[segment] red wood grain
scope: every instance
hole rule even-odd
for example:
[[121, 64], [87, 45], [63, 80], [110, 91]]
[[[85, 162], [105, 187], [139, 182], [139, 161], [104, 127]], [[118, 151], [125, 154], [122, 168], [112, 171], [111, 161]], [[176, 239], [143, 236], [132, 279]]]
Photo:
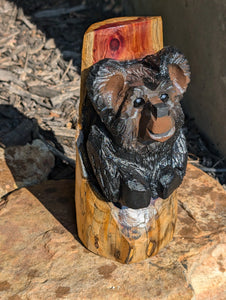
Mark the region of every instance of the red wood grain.
[[118, 60], [125, 60], [138, 59], [150, 54], [156, 53], [156, 48], [152, 47], [154, 45], [152, 36], [153, 30], [152, 25], [153, 19], [142, 17], [140, 17], [135, 20], [122, 21], [111, 23], [105, 24], [94, 30], [93, 57], [93, 64], [104, 58], [110, 58]]

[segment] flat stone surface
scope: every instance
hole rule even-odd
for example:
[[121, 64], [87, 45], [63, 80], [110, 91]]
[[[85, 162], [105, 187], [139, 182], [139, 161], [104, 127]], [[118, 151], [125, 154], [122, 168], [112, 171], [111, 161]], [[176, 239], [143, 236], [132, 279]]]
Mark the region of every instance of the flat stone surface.
[[48, 181], [42, 184], [27, 188], [23, 188], [12, 193], [1, 202], [0, 219], [0, 299], [18, 300], [23, 299], [161, 299], [225, 299], [224, 288], [226, 284], [224, 275], [226, 264], [224, 257], [225, 250], [224, 217], [226, 194], [219, 184], [203, 172], [189, 165], [183, 185], [178, 189], [179, 209], [176, 231], [173, 241], [156, 256], [139, 263], [128, 265], [123, 265], [98, 256], [85, 249], [78, 240], [76, 232], [74, 196], [74, 182], [69, 180], [53, 181]]

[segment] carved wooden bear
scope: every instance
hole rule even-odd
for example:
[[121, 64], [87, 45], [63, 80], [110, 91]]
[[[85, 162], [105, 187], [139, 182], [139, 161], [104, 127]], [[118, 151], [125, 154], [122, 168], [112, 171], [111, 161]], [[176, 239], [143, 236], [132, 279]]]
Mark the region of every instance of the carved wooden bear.
[[181, 184], [185, 172], [187, 159], [186, 141], [181, 129], [183, 124], [184, 116], [179, 102], [187, 88], [190, 78], [189, 66], [187, 60], [179, 51], [172, 47], [167, 47], [156, 53], [139, 60], [121, 62], [110, 59], [104, 59], [91, 67], [87, 80], [87, 90], [88, 100], [94, 109], [86, 142], [87, 152], [92, 171], [106, 200], [114, 202], [120, 207], [124, 206], [135, 209], [143, 208], [154, 203], [158, 197], [165, 199]]

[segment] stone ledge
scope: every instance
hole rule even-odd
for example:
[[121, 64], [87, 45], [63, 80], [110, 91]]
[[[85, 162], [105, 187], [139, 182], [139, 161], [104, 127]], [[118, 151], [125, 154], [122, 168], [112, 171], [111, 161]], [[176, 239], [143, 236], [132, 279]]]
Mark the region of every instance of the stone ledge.
[[76, 234], [75, 212], [74, 205], [74, 182], [69, 180], [53, 181], [48, 181], [42, 184], [12, 192], [5, 200], [5, 204], [0, 211], [0, 271], [0, 299], [7, 299], [104, 299], [224, 299], [224, 288], [226, 281], [224, 276], [225, 266], [224, 254], [226, 249], [224, 229], [225, 223], [224, 217], [226, 194], [222, 187], [215, 181], [197, 168], [189, 165], [183, 184], [178, 190], [179, 210], [176, 231], [173, 241], [156, 256], [139, 263], [128, 265], [123, 265], [95, 255], [84, 248], [79, 241]]

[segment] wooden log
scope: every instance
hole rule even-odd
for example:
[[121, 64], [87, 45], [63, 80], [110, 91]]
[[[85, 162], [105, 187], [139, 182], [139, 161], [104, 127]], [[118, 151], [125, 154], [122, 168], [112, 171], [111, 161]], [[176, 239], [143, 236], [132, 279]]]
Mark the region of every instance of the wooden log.
[[76, 147], [77, 152], [76, 157], [76, 210], [78, 233], [79, 237], [85, 246], [93, 252], [102, 256], [124, 263], [138, 262], [154, 255], [172, 239], [174, 231], [177, 215], [177, 208], [176, 191], [167, 199], [157, 198], [155, 204], [143, 209], [139, 209], [139, 212], [133, 209], [120, 209], [111, 202], [106, 202], [96, 187], [87, 171], [82, 152], [83, 146], [82, 110], [84, 101], [86, 94], [86, 80], [89, 69], [93, 64], [104, 58], [111, 58], [123, 61], [125, 60], [138, 59], [150, 54], [154, 54], [163, 47], [162, 30], [162, 22], [161, 17], [127, 17], [125, 18], [116, 18], [93, 24], [86, 32], [84, 37], [82, 58], [81, 94]]

